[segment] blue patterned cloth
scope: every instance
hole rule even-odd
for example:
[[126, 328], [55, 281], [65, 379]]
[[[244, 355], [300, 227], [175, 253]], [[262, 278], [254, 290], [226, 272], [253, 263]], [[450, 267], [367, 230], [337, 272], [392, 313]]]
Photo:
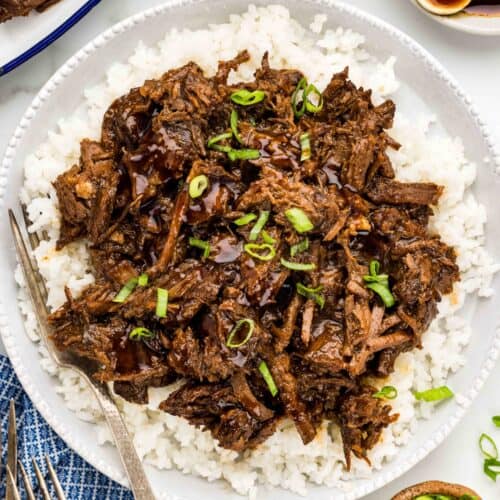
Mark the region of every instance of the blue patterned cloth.
[[[55, 469], [62, 486], [69, 500], [134, 500], [131, 492], [104, 476], [71, 450], [66, 445], [49, 426], [32, 404], [29, 398], [23, 390], [7, 358], [0, 355], [0, 409], [2, 437], [2, 464], [6, 463], [7, 447], [8, 411], [10, 399], [14, 399], [16, 408], [18, 440], [18, 456], [30, 476], [33, 485], [37, 484], [30, 459], [35, 458], [43, 473], [47, 473], [44, 456], [48, 455]], [[5, 468], [1, 467], [0, 499], [5, 497]], [[50, 481], [46, 476], [47, 484], [52, 488]], [[20, 495], [25, 498], [23, 490]], [[53, 496], [55, 491], [50, 491]]]

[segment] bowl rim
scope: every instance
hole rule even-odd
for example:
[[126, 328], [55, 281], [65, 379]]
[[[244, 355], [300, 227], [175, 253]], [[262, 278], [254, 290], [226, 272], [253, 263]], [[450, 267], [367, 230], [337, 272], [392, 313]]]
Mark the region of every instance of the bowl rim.
[[[98, 35], [71, 57], [58, 69], [37, 94], [23, 116], [8, 144], [0, 169], [0, 217], [5, 217], [7, 212], [4, 201], [4, 196], [7, 186], [7, 176], [14, 163], [18, 148], [24, 136], [28, 133], [30, 125], [41, 106], [50, 99], [53, 93], [80, 64], [112, 40], [135, 26], [178, 7], [188, 4], [196, 5], [206, 3], [211, 0], [168, 0], [162, 4], [137, 13], [117, 23]], [[410, 50], [414, 56], [421, 60], [452, 93], [465, 108], [474, 124], [479, 130], [488, 150], [493, 163], [500, 169], [500, 155], [495, 150], [494, 142], [484, 122], [470, 99], [455, 79], [426, 49], [409, 36], [389, 23], [356, 7], [334, 0], [305, 0], [310, 4], [344, 13], [384, 33]], [[377, 490], [402, 475], [423, 459], [440, 444], [451, 432], [462, 418], [490, 374], [500, 353], [500, 329], [495, 329], [492, 339], [487, 358], [482, 362], [479, 373], [470, 383], [469, 387], [457, 401], [457, 408], [448, 421], [435, 431], [403, 462], [394, 466], [391, 470], [381, 471], [378, 477], [356, 487], [350, 492], [344, 494], [344, 500], [354, 500]], [[45, 402], [39, 390], [26, 370], [9, 325], [9, 321], [5, 306], [0, 295], [0, 333], [9, 358], [22, 385], [34, 405], [51, 427], [66, 443], [69, 447], [99, 471], [120, 484], [127, 487], [128, 481], [123, 470], [107, 463], [95, 453], [72, 432], [66, 426]], [[161, 498], [181, 500], [178, 496], [165, 494]]]

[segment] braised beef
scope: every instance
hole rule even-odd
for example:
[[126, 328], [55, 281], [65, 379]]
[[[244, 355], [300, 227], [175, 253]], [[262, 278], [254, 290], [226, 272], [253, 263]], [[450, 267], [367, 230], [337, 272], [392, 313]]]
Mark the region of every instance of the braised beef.
[[[377, 443], [384, 428], [396, 420], [389, 404], [375, 397], [366, 377], [387, 377], [400, 353], [421, 346], [421, 336], [435, 316], [442, 295], [450, 293], [459, 276], [455, 252], [429, 229], [429, 220], [443, 190], [432, 183], [402, 183], [396, 179], [387, 150], [401, 147], [388, 134], [396, 109], [391, 100], [374, 107], [370, 91], [356, 87], [348, 78], [348, 69], [334, 76], [323, 93], [323, 108], [296, 118], [292, 106], [295, 91], [303, 76], [299, 70], [272, 70], [266, 54], [253, 81], [229, 86], [228, 75], [250, 56], [244, 51], [230, 61], [220, 63], [217, 75], [208, 78], [194, 62], [175, 69], [115, 100], [104, 117], [101, 141], [82, 141], [80, 162], [54, 181], [62, 217], [59, 248], [81, 238], [88, 242], [96, 282], [75, 298], [67, 291], [67, 302], [50, 316], [57, 348], [94, 360], [97, 380], [114, 383], [116, 393], [135, 403], [147, 403], [148, 388], [184, 379], [159, 408], [207, 430], [225, 447], [242, 452], [268, 439], [282, 418], [292, 419], [304, 443], [312, 441], [324, 419], [340, 424], [348, 467], [352, 455], [367, 460], [367, 452]], [[241, 89], [264, 92], [264, 100], [248, 106], [233, 103], [230, 95]], [[313, 225], [301, 234], [285, 212], [296, 209]], [[392, 302], [369, 286], [374, 272], [381, 276]], [[239, 139], [227, 134], [232, 111], [237, 111]], [[301, 137], [308, 133], [312, 157], [301, 159]], [[231, 152], [252, 149], [251, 159], [231, 159]], [[168, 301], [159, 312], [159, 290], [168, 291]], [[268, 217], [260, 231], [252, 231], [259, 215]], [[121, 301], [115, 299], [122, 288], [129, 287], [130, 295]], [[201, 193], [190, 194], [192, 184], [202, 179]], [[209, 139], [225, 134], [216, 148]], [[242, 216], [254, 214], [250, 223], [241, 223]], [[138, 282], [140, 275], [148, 275], [148, 284]]]
[[14, 17], [21, 16], [27, 16], [31, 11], [36, 10], [42, 12], [54, 4], [59, 2], [61, 0], [2, 0], [0, 4], [0, 23], [8, 20]]

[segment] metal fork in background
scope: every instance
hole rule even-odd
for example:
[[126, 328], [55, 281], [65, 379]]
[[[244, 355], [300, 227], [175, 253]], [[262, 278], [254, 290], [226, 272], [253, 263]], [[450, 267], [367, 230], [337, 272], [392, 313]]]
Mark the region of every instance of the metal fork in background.
[[[50, 326], [48, 322], [48, 312], [46, 304], [46, 291], [43, 286], [43, 280], [36, 266], [32, 261], [27, 250], [25, 242], [13, 211], [9, 210], [10, 222], [16, 248], [36, 317], [39, 325], [41, 337], [52, 358], [59, 366], [73, 370], [86, 380], [98, 401], [109, 426], [136, 500], [154, 500], [155, 498], [144, 470], [122, 418], [110, 394], [107, 386], [96, 382], [91, 376], [92, 368], [89, 362], [68, 353], [57, 351], [50, 340]], [[30, 239], [32, 251], [38, 246], [39, 241], [36, 234], [31, 234]], [[25, 228], [27, 233], [28, 222], [24, 210]]]
[[[20, 494], [17, 485], [17, 471], [16, 467], [18, 463], [22, 475], [27, 497], [27, 500], [35, 500], [32, 484], [21, 462], [17, 460], [17, 426], [14, 402], [10, 400], [8, 435], [8, 454], [6, 468], [6, 500], [21, 500]], [[51, 480], [53, 484], [56, 494], [58, 500], [66, 500], [65, 496], [59, 481], [48, 456], [46, 454], [45, 458]], [[36, 461], [32, 459], [33, 465], [43, 500], [51, 500], [47, 485]]]

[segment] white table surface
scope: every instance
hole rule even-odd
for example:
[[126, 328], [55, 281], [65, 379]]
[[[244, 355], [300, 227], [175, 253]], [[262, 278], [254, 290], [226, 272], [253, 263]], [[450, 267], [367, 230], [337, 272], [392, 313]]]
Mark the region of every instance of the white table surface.
[[[500, 145], [500, 37], [490, 38], [473, 36], [449, 30], [434, 22], [417, 11], [408, 0], [346, 0], [351, 4], [370, 12], [397, 26], [418, 41], [443, 63], [462, 85], [472, 98]], [[495, 431], [490, 422], [490, 416], [500, 414], [500, 398], [498, 387], [500, 376], [500, 366], [497, 365], [479, 397], [465, 418], [443, 444], [415, 468], [385, 488], [367, 497], [367, 500], [389, 500], [394, 493], [407, 486], [424, 480], [437, 479], [464, 483], [477, 490], [485, 500], [500, 499], [500, 484], [495, 484], [483, 474], [481, 457], [476, 443], [481, 432], [486, 431], [500, 442], [500, 429]], [[62, 63], [97, 34], [121, 19], [150, 6], [161, 3], [161, 0], [103, 0], [102, 4], [47, 50], [10, 74], [0, 79], [0, 155], [4, 151], [10, 137], [23, 112], [41, 86]], [[0, 353], [4, 349], [0, 343]]]

